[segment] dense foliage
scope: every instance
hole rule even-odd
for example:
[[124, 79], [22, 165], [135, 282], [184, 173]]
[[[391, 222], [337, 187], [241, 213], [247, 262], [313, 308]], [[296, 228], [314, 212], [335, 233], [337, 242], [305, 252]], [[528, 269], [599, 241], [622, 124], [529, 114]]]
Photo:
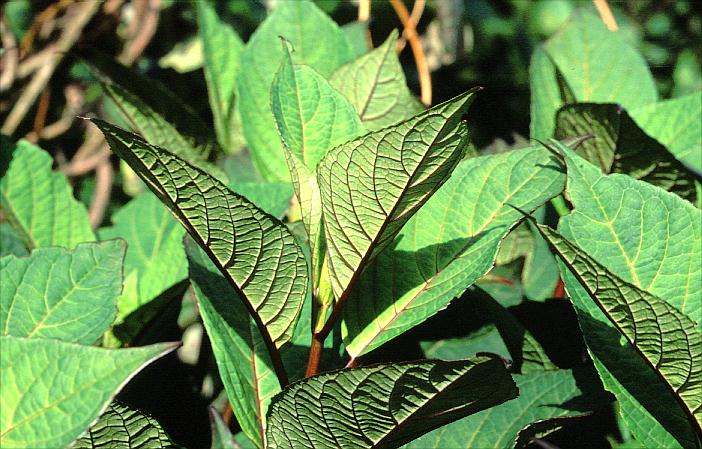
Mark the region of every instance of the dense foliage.
[[[702, 445], [702, 87], [696, 58], [686, 39], [699, 38], [701, 25], [688, 2], [677, 1], [673, 12], [642, 13], [637, 1], [621, 5], [611, 18], [606, 2], [431, 2], [420, 25], [399, 0], [371, 3], [376, 21], [348, 21], [358, 5], [339, 1], [163, 2], [161, 27], [152, 33], [163, 38], [181, 22], [197, 32], [158, 62], [135, 43], [115, 57], [111, 44], [97, 45], [85, 37], [108, 28], [121, 3], [79, 2], [68, 6], [52, 2], [32, 25], [22, 21], [36, 8], [22, 0], [3, 6], [3, 42], [20, 39], [22, 46], [4, 49], [4, 62], [30, 47], [42, 24], [63, 11], [77, 29], [56, 38], [67, 68], [53, 63], [54, 77], [39, 78], [42, 68], [25, 87], [15, 67], [8, 83], [0, 82], [13, 101], [3, 103], [3, 135], [0, 135], [0, 447], [103, 447], [299, 448], [698, 447]], [[66, 128], [51, 138], [50, 94], [37, 93], [34, 122], [20, 111], [35, 78], [66, 87]], [[126, 25], [148, 12], [148, 2], [123, 5]], [[82, 87], [81, 107], [69, 107], [70, 88]], [[658, 48], [678, 47], [667, 70]], [[389, 30], [393, 10], [404, 27]], [[501, 68], [491, 58], [508, 55]], [[406, 42], [414, 59], [404, 59]]]

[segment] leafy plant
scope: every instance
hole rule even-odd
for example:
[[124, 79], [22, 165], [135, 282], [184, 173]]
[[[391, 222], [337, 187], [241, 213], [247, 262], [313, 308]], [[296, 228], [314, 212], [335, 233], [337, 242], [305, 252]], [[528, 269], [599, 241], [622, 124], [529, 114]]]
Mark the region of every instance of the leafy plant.
[[[203, 328], [210, 345], [195, 357], [210, 411], [212, 448], [358, 447], [367, 448], [524, 447], [541, 438], [566, 432], [612, 406], [622, 444], [693, 448], [702, 445], [702, 279], [701, 98], [697, 93], [661, 101], [647, 62], [622, 34], [612, 32], [587, 8], [575, 9], [563, 27], [533, 51], [530, 69], [532, 142], [518, 149], [476, 151], [469, 132], [470, 118], [483, 112], [472, 104], [482, 89], [472, 88], [432, 107], [424, 107], [411, 93], [395, 49], [400, 34], [393, 30], [376, 49], [368, 49], [365, 24], [339, 25], [312, 1], [280, 2], [245, 43], [210, 2], [193, 5], [202, 49], [202, 67], [213, 126], [166, 86], [90, 48], [78, 52], [114, 106], [112, 122], [94, 117], [84, 123], [98, 128], [127, 173], [136, 174], [148, 189], [110, 215], [111, 224], [94, 230], [64, 173], [52, 171], [50, 154], [28, 141], [1, 137], [0, 310], [2, 361], [0, 436], [3, 447], [181, 447], [165, 423], [132, 405], [118, 391], [146, 365], [176, 349], [162, 329], [187, 328], [181, 359], [190, 349], [189, 331]], [[540, 307], [550, 303], [574, 311], [573, 330], [585, 343], [576, 363], [554, 357], [553, 342], [519, 316], [519, 306]], [[404, 352], [395, 358], [382, 352], [394, 347]], [[561, 316], [551, 327], [567, 327]]]

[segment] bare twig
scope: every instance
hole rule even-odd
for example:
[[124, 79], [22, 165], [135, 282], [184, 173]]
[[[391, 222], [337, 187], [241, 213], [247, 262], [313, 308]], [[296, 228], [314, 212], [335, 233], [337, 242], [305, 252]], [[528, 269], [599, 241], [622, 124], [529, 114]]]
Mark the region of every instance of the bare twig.
[[2, 72], [0, 75], [0, 92], [8, 91], [14, 82], [17, 70], [19, 55], [19, 51], [17, 47], [17, 43], [13, 33], [12, 33], [7, 24], [5, 15], [0, 16], [0, 40], [5, 51], [2, 57]]
[[[425, 8], [426, 4], [426, 0], [415, 0], [412, 10], [410, 14], [410, 19], [414, 25], [415, 29], [419, 22], [421, 18]], [[401, 36], [397, 43], [396, 50], [399, 54], [405, 47], [407, 42], [407, 29], [403, 29], [402, 35]]]
[[[97, 229], [103, 221], [104, 216], [111, 194], [114, 175], [113, 167], [109, 158], [105, 158], [97, 166], [95, 172], [95, 179], [96, 183], [88, 213], [90, 222], [93, 229]], [[107, 145], [105, 144], [103, 149], [107, 150]]]
[[50, 54], [35, 74], [6, 118], [1, 130], [5, 134], [13, 134], [29, 110], [48, 83], [56, 68], [67, 52], [76, 42], [79, 38], [83, 29], [97, 11], [101, 3], [93, 0], [72, 4], [66, 14], [70, 14], [71, 20], [66, 21], [66, 26], [56, 43], [55, 51]]
[[410, 18], [410, 14], [402, 0], [390, 0], [390, 4], [394, 9], [407, 33], [407, 38], [410, 44], [417, 68], [419, 77], [422, 103], [427, 106], [431, 104], [432, 98], [432, 90], [430, 72], [422, 46], [416, 31], [415, 25]]
[[135, 15], [138, 19], [135, 19], [130, 25], [130, 36], [117, 59], [123, 64], [128, 65], [132, 65], [143, 52], [153, 37], [156, 31], [158, 23], [161, 4], [161, 0], [140, 0], [134, 2], [137, 11]]
[[608, 0], [593, 0], [595, 6], [602, 20], [610, 31], [618, 31], [619, 28], [607, 1]]
[[66, 100], [66, 104], [61, 116], [57, 121], [47, 125], [37, 132], [32, 131], [25, 136], [26, 139], [35, 143], [41, 139], [46, 140], [52, 139], [66, 132], [72, 125], [76, 115], [78, 115], [83, 104], [83, 93], [80, 87], [76, 84], [68, 84], [64, 90], [64, 95]]
[[[31, 48], [36, 37], [42, 30], [46, 34], [46, 24], [53, 22], [57, 15], [63, 10], [73, 3], [73, 0], [61, 0], [51, 4], [35, 17], [34, 21], [25, 34], [20, 44], [21, 53], [26, 53]], [[53, 24], [49, 26], [53, 29]]]
[[40, 96], [40, 97], [33, 124], [33, 132], [38, 134], [43, 129], [45, 125], [50, 103], [51, 97], [51, 89], [45, 89]]
[[357, 20], [360, 22], [366, 22], [369, 20], [370, 16], [371, 4], [371, 0], [359, 0], [358, 5], [358, 13]]

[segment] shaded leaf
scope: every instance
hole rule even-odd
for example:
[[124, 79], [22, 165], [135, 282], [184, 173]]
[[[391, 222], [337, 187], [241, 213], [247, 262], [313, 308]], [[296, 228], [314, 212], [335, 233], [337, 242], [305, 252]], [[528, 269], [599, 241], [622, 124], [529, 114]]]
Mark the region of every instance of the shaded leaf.
[[271, 399], [280, 389], [265, 343], [254, 321], [247, 312], [241, 300], [207, 256], [192, 239], [188, 238], [185, 243], [190, 269], [190, 274], [202, 319], [211, 342], [212, 348], [227, 395], [238, 422], [244, 432], [259, 448], [263, 447], [263, 437], [265, 429], [265, 416]]
[[474, 89], [397, 125], [373, 132], [342, 145], [329, 152], [318, 167], [318, 179], [324, 216], [325, 235], [328, 243], [328, 264], [334, 293], [341, 302], [348, 296], [351, 286], [371, 259], [387, 246], [407, 221], [448, 178], [465, 153], [468, 140], [468, 128], [462, 117], [472, 100]]
[[243, 144], [241, 129], [235, 98], [236, 94], [236, 82], [240, 67], [240, 57], [244, 44], [241, 39], [233, 28], [219, 19], [215, 9], [205, 0], [196, 2], [199, 31], [203, 46], [204, 71], [217, 139], [222, 148], [229, 153], [238, 151]]
[[330, 78], [331, 85], [344, 95], [352, 104], [366, 127], [371, 130], [376, 130], [399, 122], [421, 112], [423, 107], [407, 87], [403, 70], [395, 50], [395, 46], [398, 36], [397, 31], [393, 31], [382, 45], [368, 53], [338, 68]]
[[9, 255], [13, 255], [20, 257], [28, 255], [28, 251], [18, 234], [13, 229], [9, 223], [0, 223], [0, 258]]
[[292, 184], [285, 182], [239, 182], [234, 180], [227, 185], [232, 190], [250, 201], [263, 211], [270, 214], [279, 219], [284, 217], [290, 205], [291, 200], [294, 194]]
[[0, 435], [4, 447], [11, 448], [65, 447], [84, 432], [89, 426], [106, 408], [118, 390], [137, 372], [149, 363], [175, 349], [176, 345], [167, 343], [138, 348], [111, 350], [46, 339], [1, 336], [2, 354], [0, 365], [0, 394], [4, 400], [0, 413]]
[[241, 71], [238, 78], [239, 105], [244, 135], [258, 169], [266, 180], [289, 180], [289, 175], [271, 107], [271, 85], [284, 57], [284, 52], [280, 42], [280, 36], [288, 40], [299, 56], [299, 61], [318, 72], [323, 77], [327, 77], [339, 66], [352, 58], [353, 54], [351, 47], [341, 29], [313, 3], [307, 0], [279, 2], [273, 12], [257, 29], [251, 37], [241, 55]]
[[218, 180], [166, 150], [149, 144], [139, 137], [99, 120], [92, 120], [100, 127], [113, 150], [133, 168], [208, 254], [236, 290], [256, 322], [270, 350], [283, 345], [291, 336], [306, 294], [308, 281], [306, 260], [299, 245], [283, 224], [228, 188]]
[[212, 439], [211, 449], [238, 449], [239, 447], [229, 429], [222, 419], [219, 414], [211, 405], [208, 409], [210, 418], [211, 434], [212, 434], [211, 441]]
[[0, 207], [8, 220], [28, 249], [46, 246], [62, 246], [73, 249], [78, 243], [95, 240], [85, 207], [74, 198], [70, 187], [64, 175], [51, 171], [52, 159], [50, 155], [28, 141], [22, 140], [14, 144], [2, 138], [0, 152], [13, 151], [13, 157], [6, 173], [0, 182]]
[[392, 244], [375, 259], [361, 277], [348, 302], [344, 316], [347, 333], [345, 339], [350, 357], [356, 357], [377, 347], [435, 314], [492, 268], [501, 240], [521, 216], [508, 203], [531, 211], [560, 192], [563, 187], [562, 168], [544, 148], [534, 148], [470, 159], [460, 163], [451, 177], [405, 226]]
[[300, 446], [320, 448], [328, 447], [389, 448], [398, 447], [435, 428], [516, 397], [518, 391], [501, 360], [483, 357], [454, 362], [428, 361], [379, 365], [321, 374], [290, 385], [285, 391], [276, 397], [270, 410], [267, 434], [269, 448]]
[[71, 447], [75, 449], [88, 449], [111, 448], [119, 446], [134, 449], [155, 449], [178, 448], [179, 446], [174, 443], [160, 425], [154, 418], [115, 400], [100, 417]]
[[18, 337], [51, 338], [74, 343], [93, 344], [110, 326], [116, 316], [116, 303], [122, 287], [122, 266], [126, 245], [122, 240], [112, 240], [107, 242], [79, 244], [72, 252], [62, 248], [37, 248], [28, 257], [20, 258], [10, 256], [0, 259], [0, 278], [2, 286], [0, 293], [0, 334]]

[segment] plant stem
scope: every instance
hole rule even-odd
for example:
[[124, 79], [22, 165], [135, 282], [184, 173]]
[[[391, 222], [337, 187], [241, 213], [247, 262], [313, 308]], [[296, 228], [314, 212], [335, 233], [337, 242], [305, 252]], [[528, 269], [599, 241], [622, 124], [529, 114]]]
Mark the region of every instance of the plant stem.
[[560, 196], [555, 197], [550, 201], [560, 218], [566, 216], [570, 214], [570, 210], [567, 205], [562, 195], [558, 195]]
[[324, 341], [327, 337], [317, 333], [313, 334], [313, 335], [309, 354], [308, 363], [305, 374], [305, 378], [313, 376], [318, 372], [322, 351]]
[[611, 10], [608, 4], [607, 0], [592, 0], [602, 20], [610, 31], [618, 31], [618, 26]]

